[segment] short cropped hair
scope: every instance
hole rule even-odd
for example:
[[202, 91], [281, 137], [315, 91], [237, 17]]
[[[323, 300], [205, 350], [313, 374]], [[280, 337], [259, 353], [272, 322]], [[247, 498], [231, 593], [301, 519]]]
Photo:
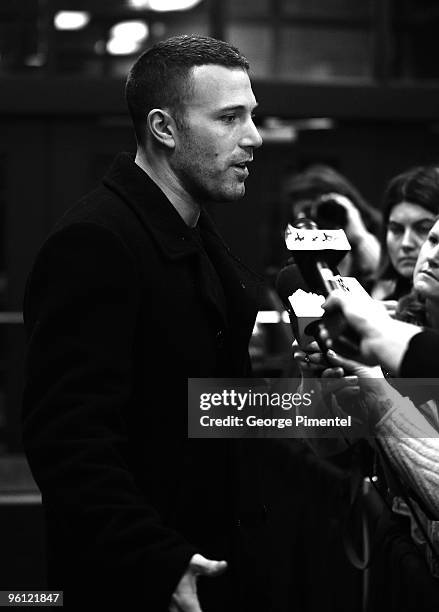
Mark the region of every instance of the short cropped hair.
[[173, 114], [175, 119], [179, 125], [184, 125], [184, 104], [190, 92], [191, 86], [190, 70], [196, 66], [211, 64], [232, 68], [239, 68], [249, 72], [249, 62], [235, 47], [223, 41], [209, 37], [190, 35], [179, 35], [160, 42], [144, 52], [137, 60], [129, 72], [126, 84], [125, 95], [138, 143], [144, 143], [144, 131], [147, 115], [154, 108], [168, 108]]

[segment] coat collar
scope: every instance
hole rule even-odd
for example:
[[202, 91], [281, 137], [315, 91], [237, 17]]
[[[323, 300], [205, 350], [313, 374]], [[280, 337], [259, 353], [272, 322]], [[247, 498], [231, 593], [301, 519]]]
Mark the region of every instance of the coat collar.
[[[103, 180], [104, 185], [121, 197], [136, 215], [141, 223], [151, 235], [161, 252], [168, 258], [174, 260], [200, 253], [199, 247], [194, 240], [190, 230], [162, 191], [134, 161], [134, 156], [127, 153], [121, 153], [116, 158]], [[238, 317], [248, 318], [249, 313], [248, 309], [249, 305], [244, 295], [251, 287], [252, 302], [255, 298], [255, 287], [258, 294], [264, 279], [245, 266], [233, 255], [218, 232], [206, 211], [201, 210], [198, 225], [201, 231], [206, 249], [220, 277], [228, 297], [229, 305], [238, 311], [243, 310]], [[226, 319], [225, 306], [212, 289], [212, 285], [203, 272], [200, 287], [204, 295], [220, 312], [222, 318]]]
[[[121, 197], [137, 216], [144, 227], [148, 229], [165, 255], [172, 259], [176, 259], [197, 252], [198, 248], [192, 238], [191, 231], [162, 191], [134, 161], [134, 155], [127, 153], [120, 153], [115, 159], [108, 172], [103, 179], [104, 185]], [[228, 253], [230, 257], [243, 266], [241, 262], [233, 255], [218, 232], [208, 213], [201, 209], [198, 225], [209, 242], [217, 248]], [[263, 283], [263, 277], [246, 268], [246, 273], [256, 282]]]
[[[127, 153], [121, 153], [116, 158], [103, 180], [104, 185], [116, 193], [134, 212], [142, 224], [149, 232], [164, 255], [172, 259], [177, 259], [197, 252], [197, 247], [191, 238], [190, 230], [162, 191], [134, 161], [134, 156]], [[204, 216], [203, 211], [199, 217]]]

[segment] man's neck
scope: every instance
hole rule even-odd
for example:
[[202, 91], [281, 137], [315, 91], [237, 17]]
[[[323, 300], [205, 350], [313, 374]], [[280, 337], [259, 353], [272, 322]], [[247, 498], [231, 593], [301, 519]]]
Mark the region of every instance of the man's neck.
[[195, 227], [199, 218], [200, 210], [200, 205], [188, 194], [172, 171], [169, 165], [160, 160], [156, 160], [150, 161], [144, 151], [138, 150], [136, 155], [135, 162], [151, 179], [160, 188], [184, 221], [190, 227]]

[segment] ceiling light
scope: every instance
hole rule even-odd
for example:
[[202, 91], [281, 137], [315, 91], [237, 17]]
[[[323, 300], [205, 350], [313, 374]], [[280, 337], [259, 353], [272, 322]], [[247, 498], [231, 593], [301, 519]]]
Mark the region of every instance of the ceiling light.
[[188, 10], [194, 7], [199, 4], [201, 0], [150, 0], [150, 10], [161, 12], [173, 11]]
[[126, 55], [134, 53], [138, 51], [140, 47], [140, 41], [129, 40], [119, 37], [115, 37], [110, 39], [107, 43], [106, 48], [107, 52], [112, 55]]
[[149, 9], [150, 1], [151, 0], [128, 0], [128, 3], [130, 7], [137, 9]]
[[118, 38], [132, 41], [137, 42], [145, 39], [148, 35], [148, 27], [144, 22], [140, 21], [124, 21], [126, 22], [121, 22], [113, 26], [110, 31], [110, 36], [114, 38]]
[[83, 28], [89, 23], [90, 19], [90, 14], [86, 12], [80, 11], [60, 11], [55, 14], [54, 20], [54, 24], [56, 29], [61, 30], [78, 30]]
[[129, 4], [132, 8], [152, 10], [152, 11], [161, 12], [188, 10], [194, 7], [202, 1], [200, 0], [129, 0]]

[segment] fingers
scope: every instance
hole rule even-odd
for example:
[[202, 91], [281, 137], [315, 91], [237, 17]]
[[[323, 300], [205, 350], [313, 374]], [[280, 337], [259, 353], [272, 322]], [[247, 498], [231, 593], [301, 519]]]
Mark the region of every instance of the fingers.
[[390, 316], [394, 316], [396, 313], [396, 311], [398, 303], [396, 300], [385, 300], [380, 303], [385, 306], [385, 308], [387, 312]]
[[169, 608], [169, 612], [202, 612], [198, 599], [197, 593], [196, 576], [188, 566], [188, 570], [185, 572], [171, 598], [171, 602]]
[[308, 365], [309, 366], [323, 366], [327, 367], [327, 362], [324, 355], [320, 352], [310, 353], [299, 349], [294, 352], [293, 356], [296, 360]]
[[189, 569], [196, 575], [211, 576], [215, 576], [219, 575], [224, 572], [227, 568], [227, 561], [222, 561], [210, 560], [206, 558], [199, 554], [195, 554], [191, 559], [189, 566]]
[[326, 347], [326, 350], [332, 347], [333, 346], [333, 342], [331, 338], [328, 330], [324, 324], [321, 324], [318, 329], [319, 336], [319, 340], [322, 345], [322, 346]]
[[298, 349], [304, 352], [309, 354], [312, 353], [320, 353], [321, 351], [319, 347], [317, 342], [315, 340], [303, 345], [298, 346]]
[[370, 378], [383, 378], [383, 373], [380, 367], [378, 366], [371, 367], [363, 364], [357, 361], [346, 358], [335, 352], [331, 349], [327, 353], [328, 362], [334, 367], [339, 368], [343, 368], [344, 372], [354, 375], [358, 379], [364, 380]]
[[347, 197], [341, 194], [334, 192], [321, 195], [318, 199], [319, 202], [335, 201], [346, 209], [350, 209], [354, 207], [354, 205], [351, 200]]
[[327, 363], [323, 359], [322, 353], [313, 353], [309, 354], [301, 350], [296, 350], [293, 356], [300, 369], [302, 376], [308, 378], [315, 377], [319, 377], [322, 371], [327, 367]]
[[169, 608], [169, 612], [202, 612], [196, 593], [191, 595], [188, 594], [184, 595], [180, 595], [174, 594]]
[[321, 377], [325, 379], [342, 378], [344, 375], [344, 371], [342, 367], [327, 367], [322, 373]]
[[[324, 389], [328, 392], [337, 393], [344, 391], [356, 394], [360, 392], [360, 388], [358, 376], [354, 375], [344, 375], [344, 371], [340, 368], [335, 368], [333, 369], [329, 368], [322, 373], [322, 377], [325, 381]], [[332, 375], [335, 370], [336, 374]]]
[[197, 576], [216, 576], [224, 572], [227, 567], [227, 563], [223, 561], [210, 560], [199, 554], [194, 554], [191, 559], [187, 570], [178, 584], [172, 596], [168, 612], [202, 612], [198, 599], [197, 592]]
[[331, 349], [327, 353], [327, 358], [330, 364], [334, 366], [343, 368], [346, 373], [355, 372], [360, 367], [359, 363], [355, 361], [342, 356]]

